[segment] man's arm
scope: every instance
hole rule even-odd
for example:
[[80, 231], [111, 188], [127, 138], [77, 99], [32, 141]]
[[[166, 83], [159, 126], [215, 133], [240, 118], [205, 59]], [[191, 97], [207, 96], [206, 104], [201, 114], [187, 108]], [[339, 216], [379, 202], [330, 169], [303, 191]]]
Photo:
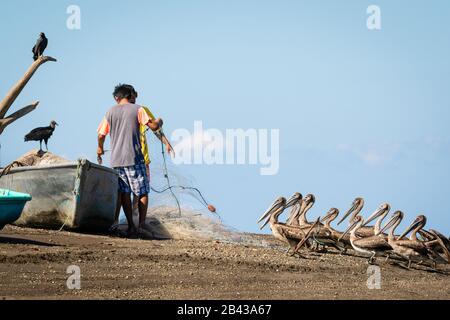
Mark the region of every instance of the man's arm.
[[157, 131], [162, 127], [163, 123], [162, 119], [158, 118], [159, 119], [155, 119], [146, 112], [144, 107], [140, 107], [138, 111], [138, 121], [140, 125], [146, 126], [152, 130], [153, 132]]
[[102, 164], [102, 155], [104, 155], [104, 144], [106, 136], [101, 134], [99, 134], [98, 137], [98, 141], [97, 156], [97, 160], [100, 165]]
[[106, 136], [105, 135], [99, 134], [98, 137], [98, 144], [97, 155], [101, 156], [102, 155], [104, 154], [104, 144]]
[[169, 154], [170, 155], [174, 157], [175, 156], [175, 152], [171, 144], [165, 135], [162, 131], [163, 130], [157, 130], [159, 131], [154, 132], [154, 133], [161, 142], [166, 146], [166, 150]]
[[106, 119], [105, 117], [100, 124], [98, 130], [97, 128], [98, 136], [98, 141], [97, 156], [97, 160], [99, 164], [102, 164], [102, 157], [101, 157], [104, 153], [104, 144], [106, 137], [107, 133], [108, 135], [110, 130], [109, 124]]
[[175, 153], [170, 143], [161, 130], [163, 125], [163, 120], [160, 118], [155, 119], [146, 112], [144, 108], [140, 108], [138, 112], [138, 119], [139, 123], [144, 125], [151, 129], [158, 138], [166, 147], [167, 152], [171, 155], [175, 155]]
[[154, 132], [158, 131], [161, 127], [162, 128], [163, 123], [162, 119], [158, 118], [159, 119], [152, 119], [150, 118], [146, 125]]

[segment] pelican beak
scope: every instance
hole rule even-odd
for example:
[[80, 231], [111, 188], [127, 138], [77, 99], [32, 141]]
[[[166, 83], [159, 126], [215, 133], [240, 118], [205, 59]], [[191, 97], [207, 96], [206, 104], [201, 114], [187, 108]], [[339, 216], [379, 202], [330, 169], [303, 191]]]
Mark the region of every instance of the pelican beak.
[[291, 197], [286, 203], [286, 209], [291, 207], [298, 203], [301, 198], [300, 199], [298, 195], [297, 195], [295, 195]]
[[417, 218], [416, 220], [412, 222], [410, 226], [397, 238], [399, 240], [403, 238], [408, 235], [411, 231], [417, 227], [420, 222], [421, 221]]
[[[260, 230], [264, 229], [264, 228], [270, 221], [270, 215], [268, 215], [266, 220], [264, 224], [260, 227]], [[280, 207], [277, 209], [276, 208], [275, 214], [278, 214], [284, 210], [284, 207], [282, 206]]]
[[331, 210], [319, 221], [322, 223], [326, 222], [333, 214], [333, 211]]
[[261, 217], [258, 221], [257, 223], [259, 223], [265, 219], [275, 210], [279, 209], [283, 204], [283, 198], [280, 198], [276, 200], [271, 206]]
[[386, 209], [381, 207], [377, 209], [362, 225], [362, 226], [366, 226], [367, 225], [371, 222], [379, 217], [383, 214], [384, 214]]
[[348, 210], [337, 224], [338, 225], [340, 225], [350, 214], [356, 210], [357, 206], [357, 204], [355, 203], [353, 203], [352, 207]]
[[359, 222], [360, 221], [354, 221], [340, 237], [339, 236], [338, 242], [342, 240], [350, 231], [354, 229]]
[[391, 218], [388, 222], [376, 235], [376, 236], [383, 233], [387, 230], [391, 228], [397, 221], [400, 218], [396, 216], [395, 216]]
[[269, 223], [270, 219], [270, 217], [268, 217], [264, 223], [260, 228], [260, 230], [264, 229], [265, 226]]

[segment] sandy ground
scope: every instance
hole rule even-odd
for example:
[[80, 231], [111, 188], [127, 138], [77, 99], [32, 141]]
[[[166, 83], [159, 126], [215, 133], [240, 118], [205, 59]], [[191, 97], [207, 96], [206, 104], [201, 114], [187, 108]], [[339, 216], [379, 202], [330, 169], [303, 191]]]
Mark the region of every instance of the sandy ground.
[[[231, 244], [220, 241], [202, 240], [133, 240], [92, 235], [34, 229], [25, 229], [9, 226], [0, 232], [0, 299], [167, 299], [450, 299], [450, 267], [440, 266], [442, 272], [436, 273], [423, 267], [407, 270], [383, 259], [377, 260], [381, 269], [381, 289], [367, 289], [368, 276], [366, 259], [351, 255], [305, 253], [305, 258], [288, 257], [282, 250], [282, 246], [270, 236], [256, 235], [246, 235], [262, 245]], [[68, 290], [66, 283], [69, 276], [66, 272], [68, 265], [78, 265], [81, 270], [81, 290]]]

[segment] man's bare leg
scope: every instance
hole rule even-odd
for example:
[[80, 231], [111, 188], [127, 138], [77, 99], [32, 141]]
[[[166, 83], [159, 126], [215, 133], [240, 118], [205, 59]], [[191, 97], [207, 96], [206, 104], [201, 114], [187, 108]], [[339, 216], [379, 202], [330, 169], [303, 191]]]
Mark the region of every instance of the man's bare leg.
[[119, 224], [119, 220], [121, 205], [121, 193], [119, 192], [118, 194], [116, 207], [114, 219], [114, 223], [113, 226]]
[[128, 230], [129, 234], [136, 233], [136, 228], [133, 221], [132, 212], [132, 208], [131, 195], [128, 193], [121, 193], [121, 199], [122, 205], [128, 224]]
[[118, 193], [116, 205], [114, 217], [114, 221], [112, 225], [109, 230], [110, 233], [115, 233], [118, 231], [119, 225], [119, 220], [121, 205], [121, 194], [119, 191]]
[[133, 216], [138, 216], [139, 214], [139, 197], [135, 195], [133, 195], [132, 204]]
[[145, 229], [145, 222], [147, 214], [148, 206], [148, 194], [146, 194], [139, 197], [139, 229]]

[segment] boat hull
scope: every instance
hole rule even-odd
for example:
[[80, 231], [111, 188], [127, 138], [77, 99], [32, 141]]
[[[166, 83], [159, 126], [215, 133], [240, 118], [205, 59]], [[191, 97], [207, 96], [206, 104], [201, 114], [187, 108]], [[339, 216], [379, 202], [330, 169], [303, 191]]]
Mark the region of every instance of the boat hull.
[[103, 231], [109, 228], [114, 221], [114, 214], [117, 203], [118, 177], [114, 170], [94, 164], [85, 159], [81, 159], [75, 163], [37, 167], [26, 167], [14, 168], [6, 175], [0, 178], [0, 187], [26, 193], [32, 195], [32, 200], [26, 204], [20, 217], [14, 224], [25, 227], [32, 227], [54, 229], [64, 228], [70, 230], [80, 230]]
[[13, 223], [14, 221], [18, 220], [20, 216], [27, 201], [31, 201], [31, 196], [27, 194], [18, 193], [16, 192], [4, 189], [0, 189], [0, 231], [7, 224]]

